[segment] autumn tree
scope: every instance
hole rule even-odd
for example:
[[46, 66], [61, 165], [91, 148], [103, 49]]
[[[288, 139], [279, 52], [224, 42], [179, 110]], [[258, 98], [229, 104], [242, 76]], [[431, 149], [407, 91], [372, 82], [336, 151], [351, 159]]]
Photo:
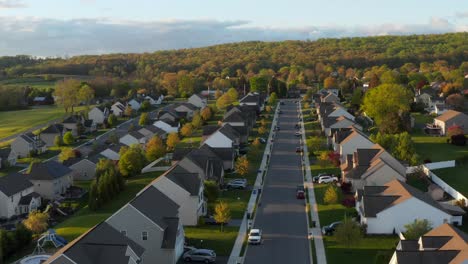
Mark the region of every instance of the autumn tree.
[[133, 110], [131, 106], [132, 105], [128, 105], [125, 107], [124, 114], [125, 116], [130, 117], [133, 115]]
[[168, 73], [163, 73], [161, 74], [162, 76], [161, 84], [166, 90], [169, 95], [176, 96], [178, 93], [178, 78], [177, 73], [170, 72]]
[[149, 117], [148, 113], [145, 112], [141, 114], [139, 120], [139, 125], [142, 126], [148, 125], [150, 120], [149, 121]]
[[180, 132], [182, 136], [186, 137], [190, 137], [192, 135], [193, 131], [193, 127], [191, 123], [187, 123], [183, 125]]
[[432, 229], [432, 224], [426, 219], [415, 219], [414, 221], [404, 226], [406, 230], [404, 234], [405, 239], [412, 240], [416, 240], [428, 232]]
[[54, 137], [54, 146], [58, 147], [62, 146], [63, 143], [62, 138], [60, 135], [58, 135]]
[[232, 88], [228, 89], [228, 90], [226, 94], [228, 94], [232, 101], [234, 102], [238, 100], [238, 92], [235, 88]]
[[23, 221], [23, 224], [30, 230], [34, 233], [37, 234], [41, 233], [47, 229], [48, 225], [48, 221], [49, 217], [48, 213], [44, 213], [37, 210], [36, 210], [29, 212], [28, 218]]
[[150, 109], [151, 105], [149, 101], [148, 100], [144, 100], [141, 104], [140, 108], [139, 110], [143, 112], [148, 111]]
[[267, 133], [267, 128], [264, 126], [260, 126], [258, 129], [258, 134], [261, 135], [265, 135], [263, 134]]
[[71, 148], [67, 147], [62, 149], [61, 152], [58, 157], [59, 159], [59, 161], [63, 162], [69, 159], [77, 157], [76, 156], [76, 151]]
[[215, 207], [215, 209], [214, 220], [221, 225], [221, 232], [225, 231], [224, 230], [224, 224], [227, 224], [231, 219], [231, 212], [229, 206], [226, 202], [220, 201], [222, 202], [217, 203]]
[[146, 157], [148, 161], [153, 161], [164, 156], [166, 152], [166, 147], [162, 139], [158, 136], [155, 136], [150, 139], [146, 145]]
[[451, 106], [455, 108], [457, 110], [463, 110], [463, 109], [465, 102], [465, 98], [460, 94], [450, 94], [446, 99], [446, 103]]
[[191, 125], [196, 129], [200, 128], [203, 124], [203, 119], [201, 115], [198, 111], [196, 111], [193, 116], [192, 119]]
[[336, 78], [329, 76], [331, 77], [327, 77], [324, 81], [324, 88], [328, 89], [333, 88], [337, 88], [338, 85], [337, 82]]
[[204, 195], [207, 199], [208, 202], [215, 202], [218, 198], [220, 190], [219, 191], [219, 186], [215, 181], [211, 180], [208, 180], [204, 182]]
[[235, 167], [236, 173], [242, 176], [246, 175], [249, 171], [249, 161], [246, 155], [240, 157], [236, 160]]
[[117, 123], [117, 117], [113, 114], [109, 114], [109, 115], [107, 119], [107, 123], [109, 127], [112, 127], [116, 125]]
[[222, 92], [218, 89], [216, 90], [214, 95], [215, 99], [219, 99], [222, 95]]
[[173, 150], [175, 147], [180, 141], [180, 139], [177, 133], [173, 132], [174, 133], [170, 133], [167, 138], [166, 143], [169, 150]]
[[56, 82], [55, 89], [54, 93], [57, 99], [56, 102], [57, 104], [62, 106], [67, 114], [70, 109], [72, 113], [74, 111], [74, 107], [78, 105], [79, 101], [79, 91], [81, 84], [78, 80], [70, 78]]
[[265, 92], [267, 91], [268, 83], [269, 82], [266, 76], [255, 76], [251, 78], [250, 79], [250, 92]]
[[325, 144], [325, 142], [322, 137], [316, 136], [311, 136], [313, 137], [309, 137], [306, 141], [307, 147], [310, 154], [314, 154], [320, 151], [324, 150]]
[[327, 189], [324, 195], [324, 203], [327, 204], [336, 204], [338, 201], [339, 195], [338, 197], [338, 192], [335, 186], [331, 185], [327, 188]]
[[146, 161], [145, 153], [139, 145], [134, 145], [129, 148], [121, 148], [119, 153], [120, 159], [118, 164], [120, 172], [123, 176], [128, 177], [134, 176], [140, 173], [144, 166]]
[[78, 100], [82, 102], [85, 102], [88, 109], [89, 109], [90, 104], [95, 95], [95, 91], [88, 85], [86, 84], [82, 86], [79, 88], [78, 95]]
[[232, 104], [234, 102], [228, 93], [224, 94], [220, 97], [217, 99], [216, 103], [216, 107], [219, 109], [224, 109], [228, 106]]
[[205, 107], [201, 112], [201, 114], [200, 114], [203, 120], [206, 121], [210, 120], [212, 116], [212, 112], [210, 107]]
[[277, 94], [275, 93], [277, 92], [272, 92], [274, 93], [271, 93], [268, 99], [268, 103], [271, 105], [276, 105], [278, 98]]
[[73, 135], [71, 131], [69, 131], [65, 133], [63, 137], [63, 143], [67, 145], [69, 145], [73, 144], [75, 140]]

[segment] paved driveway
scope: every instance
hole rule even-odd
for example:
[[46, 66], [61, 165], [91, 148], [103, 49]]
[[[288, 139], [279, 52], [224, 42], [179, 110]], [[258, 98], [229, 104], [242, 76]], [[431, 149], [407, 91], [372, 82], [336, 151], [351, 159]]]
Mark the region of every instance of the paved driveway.
[[281, 106], [282, 113], [279, 118], [279, 124], [280, 130], [276, 135], [269, 169], [261, 198], [261, 205], [258, 210], [253, 228], [260, 228], [263, 232], [263, 244], [253, 246], [249, 244], [244, 263], [249, 264], [267, 263], [290, 264], [301, 264], [310, 263], [310, 253], [309, 242], [307, 238], [307, 226], [304, 200], [296, 200], [295, 195], [296, 186], [303, 184], [300, 156], [294, 152], [299, 145], [299, 138], [294, 135], [296, 131], [294, 126], [298, 121], [298, 114], [297, 105], [292, 100]]

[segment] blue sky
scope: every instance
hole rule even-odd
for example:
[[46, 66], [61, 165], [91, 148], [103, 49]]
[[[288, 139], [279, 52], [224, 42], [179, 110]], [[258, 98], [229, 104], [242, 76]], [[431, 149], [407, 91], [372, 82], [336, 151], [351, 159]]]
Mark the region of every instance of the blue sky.
[[236, 41], [258, 40], [269, 41], [289, 39], [313, 39], [329, 37], [348, 37], [357, 36], [459, 32], [468, 30], [468, 0], [394, 0], [390, 1], [352, 0], [285, 0], [281, 1], [269, 0], [238, 0], [234, 1], [218, 0], [91, 0], [0, 0], [0, 55], [29, 54], [43, 56], [89, 54], [96, 54], [112, 52], [141, 52], [165, 49], [196, 47]]

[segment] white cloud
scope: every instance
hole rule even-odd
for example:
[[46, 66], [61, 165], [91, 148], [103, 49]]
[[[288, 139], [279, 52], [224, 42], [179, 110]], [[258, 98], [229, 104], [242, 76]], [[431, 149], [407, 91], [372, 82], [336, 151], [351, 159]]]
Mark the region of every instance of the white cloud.
[[311, 26], [295, 28], [253, 27], [247, 21], [183, 20], [171, 20], [147, 22], [135, 21], [118, 21], [104, 18], [93, 19], [58, 20], [52, 19], [0, 17], [0, 55], [28, 54], [42, 56], [54, 56], [127, 52], [151, 52], [156, 50], [198, 47], [223, 43], [256, 40], [266, 41], [315, 39], [332, 37], [334, 38], [360, 36], [393, 35], [455, 32], [467, 30], [467, 24], [453, 24], [442, 18], [431, 18], [427, 24], [406, 25], [402, 24], [384, 24], [380, 25], [347, 27], [334, 25], [324, 26]]
[[26, 7], [26, 4], [19, 0], [0, 0], [0, 9], [9, 9], [18, 8], [22, 8]]

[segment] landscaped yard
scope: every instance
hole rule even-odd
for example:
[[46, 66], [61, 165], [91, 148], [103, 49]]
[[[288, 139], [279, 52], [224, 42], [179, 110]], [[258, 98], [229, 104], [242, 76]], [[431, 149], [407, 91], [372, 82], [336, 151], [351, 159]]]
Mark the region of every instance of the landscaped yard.
[[448, 168], [433, 170], [431, 171], [435, 174], [448, 184], [466, 196], [468, 196], [468, 166], [466, 163], [465, 165], [461, 164], [457, 164], [457, 166], [452, 168]]
[[442, 137], [423, 135], [413, 135], [412, 138], [417, 152], [420, 156], [423, 161], [428, 159], [433, 162], [452, 160], [468, 155], [468, 146], [457, 146], [447, 143], [447, 137]]
[[220, 231], [220, 226], [200, 226], [198, 227], [184, 227], [185, 235], [186, 236], [188, 245], [197, 247], [198, 248], [206, 248], [214, 250], [218, 256], [229, 256], [235, 241], [239, 227], [225, 226], [223, 232]]
[[[125, 190], [121, 193], [117, 197], [97, 211], [90, 211], [87, 205], [81, 209], [75, 214], [68, 219], [54, 227], [58, 234], [70, 241], [85, 232], [90, 228], [109, 217], [111, 215], [132, 199], [140, 191], [155, 178], [162, 174], [162, 172], [152, 172], [128, 179], [126, 185]], [[82, 184], [76, 184], [85, 188], [89, 185], [89, 181]]]

